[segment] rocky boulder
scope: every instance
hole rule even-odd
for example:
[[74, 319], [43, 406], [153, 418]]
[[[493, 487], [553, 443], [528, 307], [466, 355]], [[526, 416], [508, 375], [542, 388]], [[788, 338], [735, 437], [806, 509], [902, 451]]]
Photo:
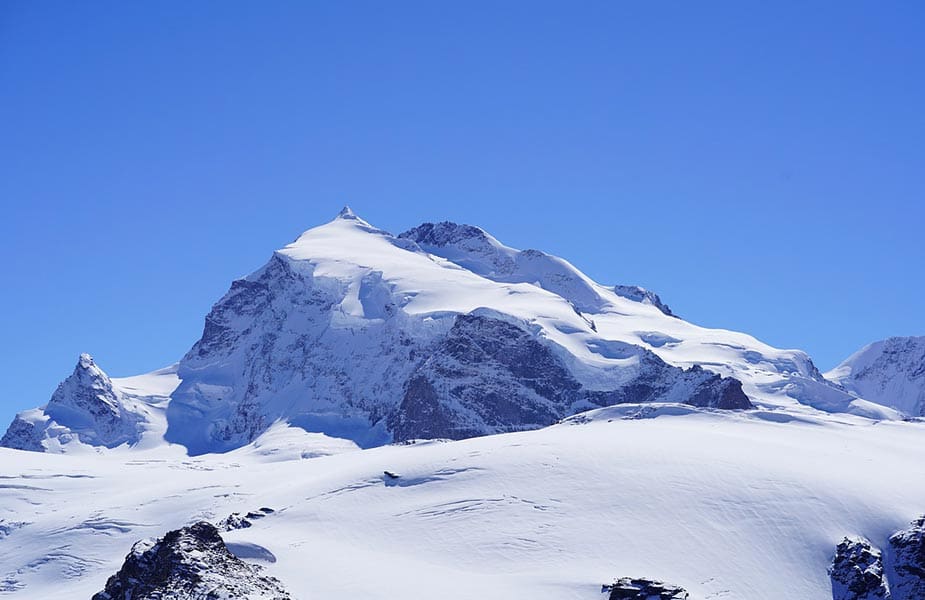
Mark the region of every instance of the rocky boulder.
[[216, 526], [219, 531], [230, 531], [240, 529], [244, 529], [252, 527], [255, 520], [261, 519], [275, 512], [272, 508], [263, 507], [254, 511], [250, 511], [244, 514], [238, 512], [232, 513], [227, 517], [218, 522]]
[[914, 521], [907, 529], [898, 532], [889, 538], [890, 552], [890, 581], [893, 600], [920, 600], [925, 598], [925, 515]]
[[608, 600], [687, 600], [690, 596], [683, 588], [648, 579], [624, 577], [616, 580], [613, 584], [603, 586], [602, 593], [609, 593]]
[[94, 595], [92, 600], [210, 600], [238, 598], [247, 598], [251, 600], [292, 600], [277, 579], [260, 575], [261, 567], [244, 562], [230, 552], [215, 527], [204, 521], [187, 527], [169, 532], [162, 539], [141, 541], [135, 544], [118, 573], [109, 578], [104, 590]]
[[829, 572], [832, 584], [833, 600], [877, 600], [890, 598], [890, 593], [885, 577], [881, 551], [864, 538], [850, 538], [846, 537], [837, 547]]

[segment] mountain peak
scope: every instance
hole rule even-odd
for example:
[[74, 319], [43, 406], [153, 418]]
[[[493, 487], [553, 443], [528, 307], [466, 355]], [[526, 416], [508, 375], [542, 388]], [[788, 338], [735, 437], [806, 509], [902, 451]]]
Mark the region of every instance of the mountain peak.
[[824, 376], [843, 386], [850, 392], [862, 398], [895, 408], [910, 416], [925, 416], [925, 391], [922, 386], [925, 381], [925, 337], [893, 337], [866, 345]]
[[475, 226], [445, 221], [437, 223], [426, 222], [399, 235], [400, 238], [408, 238], [424, 246], [443, 247], [451, 244], [455, 244], [469, 240], [477, 240], [485, 244], [490, 240], [499, 243], [482, 229]]
[[78, 363], [77, 365], [78, 369], [89, 369], [96, 366], [93, 358], [90, 354], [86, 353], [80, 353]]
[[75, 438], [86, 444], [114, 447], [124, 443], [136, 443], [140, 434], [139, 424], [145, 419], [145, 415], [126, 408], [112, 381], [89, 354], [84, 353], [79, 356], [78, 362], [72, 374], [59, 385], [46, 405], [37, 414], [33, 411], [27, 411], [17, 416], [7, 433], [0, 442], [0, 446], [42, 451], [44, 440], [55, 437], [59, 443], [67, 443]]
[[339, 219], [356, 220], [360, 220], [359, 218], [349, 205], [345, 205], [338, 214], [336, 218]]

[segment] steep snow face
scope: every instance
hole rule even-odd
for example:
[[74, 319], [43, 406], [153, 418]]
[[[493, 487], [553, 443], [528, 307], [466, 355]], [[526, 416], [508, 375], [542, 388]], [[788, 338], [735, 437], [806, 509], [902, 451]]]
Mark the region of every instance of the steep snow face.
[[[169, 405], [167, 440], [185, 445], [194, 454], [233, 449], [249, 442], [279, 420], [369, 446], [416, 437], [461, 437], [546, 426], [575, 411], [609, 402], [654, 400], [663, 397], [708, 407], [743, 408], [751, 406], [738, 383], [704, 371], [674, 368], [640, 346], [598, 338], [591, 323], [570, 299], [529, 283], [496, 281], [424, 251], [413, 239], [395, 237], [374, 227], [347, 211], [329, 224], [311, 230], [273, 256], [266, 266], [232, 286], [207, 317], [203, 335], [178, 366], [182, 382]], [[485, 236], [480, 242], [498, 244]]]
[[826, 374], [827, 378], [841, 385], [855, 395], [896, 409], [910, 416], [925, 416], [925, 337], [895, 337], [870, 344], [857, 352]]
[[67, 448], [77, 450], [82, 446], [102, 446], [111, 448], [124, 444], [138, 444], [146, 432], [153, 430], [154, 438], [160, 437], [164, 428], [163, 410], [158, 403], [165, 403], [178, 382], [173, 369], [166, 369], [138, 377], [111, 380], [88, 354], [82, 354], [73, 373], [59, 385], [47, 404], [43, 407], [22, 412], [14, 420], [0, 442], [0, 446], [35, 451], [63, 451]]

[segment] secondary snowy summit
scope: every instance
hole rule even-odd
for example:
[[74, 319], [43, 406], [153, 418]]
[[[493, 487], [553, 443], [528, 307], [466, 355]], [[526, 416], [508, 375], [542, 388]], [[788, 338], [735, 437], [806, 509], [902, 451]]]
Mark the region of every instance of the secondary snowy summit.
[[867, 345], [826, 374], [828, 378], [842, 385], [853, 394], [894, 408], [910, 416], [925, 416], [925, 337], [893, 337]]

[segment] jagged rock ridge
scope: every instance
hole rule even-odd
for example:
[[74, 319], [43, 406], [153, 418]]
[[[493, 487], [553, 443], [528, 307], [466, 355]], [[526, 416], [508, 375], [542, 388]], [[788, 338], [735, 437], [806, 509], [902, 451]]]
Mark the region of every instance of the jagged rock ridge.
[[258, 509], [243, 514], [238, 512], [233, 513], [216, 524], [217, 529], [224, 532], [253, 527], [253, 521], [258, 520], [275, 513], [274, 509], [266, 507], [262, 507]]
[[621, 285], [617, 285], [613, 288], [616, 295], [639, 302], [651, 304], [656, 307], [664, 314], [668, 316], [676, 316], [671, 310], [669, 306], [662, 301], [658, 294], [654, 292], [638, 286]]
[[920, 600], [925, 598], [925, 515], [915, 520], [908, 528], [894, 534], [889, 540], [890, 549], [889, 578], [893, 600]]
[[602, 593], [608, 593], [608, 600], [685, 600], [689, 598], [689, 594], [683, 588], [658, 581], [642, 578], [623, 577], [618, 579], [612, 584], [603, 586]]
[[[551, 424], [566, 416], [592, 408], [614, 404], [678, 400], [696, 406], [727, 409], [749, 408], [750, 404], [738, 381], [711, 374], [699, 369], [684, 371], [666, 364], [653, 354], [645, 352], [639, 354], [640, 367], [635, 376], [612, 390], [589, 390], [576, 380], [556, 355], [522, 329], [501, 320], [474, 315], [459, 315], [449, 333], [415, 370], [406, 386], [401, 404], [388, 421], [397, 440], [419, 437], [458, 439], [482, 434], [540, 427]], [[626, 348], [629, 356], [637, 349]]]
[[893, 534], [889, 539], [886, 560], [882, 551], [865, 538], [845, 538], [837, 547], [829, 572], [832, 583], [833, 600], [922, 600], [925, 596], [925, 515], [912, 522], [909, 527]]
[[142, 430], [141, 424], [147, 419], [146, 413], [127, 403], [114, 388], [112, 381], [89, 354], [81, 354], [73, 373], [58, 386], [48, 403], [41, 409], [19, 413], [0, 442], [0, 446], [26, 450], [42, 451], [44, 441], [53, 438], [59, 443], [66, 443], [74, 438], [86, 444], [110, 447], [137, 442]]
[[210, 599], [291, 600], [290, 596], [276, 578], [260, 575], [261, 567], [244, 562], [229, 551], [216, 528], [207, 522], [199, 522], [188, 527], [168, 532], [162, 539], [141, 541], [135, 544], [118, 573], [109, 578], [104, 590], [94, 595], [92, 600], [206, 600]]
[[873, 546], [870, 541], [863, 538], [846, 538], [837, 546], [830, 572], [830, 577], [832, 582], [833, 600], [881, 600], [891, 598], [885, 576], [881, 551]]

